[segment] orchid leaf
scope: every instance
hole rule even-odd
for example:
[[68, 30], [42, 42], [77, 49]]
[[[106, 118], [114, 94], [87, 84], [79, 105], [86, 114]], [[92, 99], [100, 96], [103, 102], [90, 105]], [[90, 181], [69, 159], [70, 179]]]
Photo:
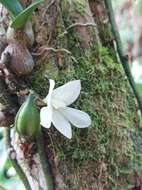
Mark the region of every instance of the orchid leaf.
[[36, 1], [36, 2], [32, 4], [24, 10], [18, 15], [15, 17], [11, 24], [11, 28], [12, 27], [16, 29], [23, 28], [28, 19], [32, 14], [35, 9], [36, 9], [39, 4], [43, 2], [43, 0], [40, 0]]
[[18, 0], [0, 0], [0, 2], [4, 7], [5, 5], [5, 8], [9, 11], [13, 18], [14, 17], [15, 17], [23, 11], [23, 10], [22, 6]]

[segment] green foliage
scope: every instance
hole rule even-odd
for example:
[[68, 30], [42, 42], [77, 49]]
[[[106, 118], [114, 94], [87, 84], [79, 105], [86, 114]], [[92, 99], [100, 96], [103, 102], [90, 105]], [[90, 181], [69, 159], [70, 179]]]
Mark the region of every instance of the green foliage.
[[18, 0], [0, 0], [0, 3], [4, 5], [11, 14], [13, 18], [14, 17], [16, 16], [23, 11], [23, 9], [21, 5]]
[[27, 21], [31, 16], [33, 12], [42, 1], [43, 3], [43, 0], [38, 0], [38, 1], [32, 4], [24, 10], [14, 18], [11, 24], [11, 27], [18, 29], [16, 28], [22, 28], [25, 24]]
[[33, 3], [24, 10], [22, 6], [18, 0], [0, 0], [0, 4], [1, 2], [7, 9], [11, 14], [12, 18], [11, 28], [12, 27], [16, 29], [22, 28], [26, 25], [25, 24], [27, 21], [31, 16], [33, 12], [37, 7], [39, 4], [43, 2], [43, 0], [35, 0], [37, 1]]

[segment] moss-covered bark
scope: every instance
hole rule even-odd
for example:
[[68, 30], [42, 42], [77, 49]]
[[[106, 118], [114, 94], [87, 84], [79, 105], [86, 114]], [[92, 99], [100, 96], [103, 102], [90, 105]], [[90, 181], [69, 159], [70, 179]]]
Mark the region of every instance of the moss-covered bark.
[[[73, 62], [69, 55], [63, 52], [62, 56], [67, 60], [62, 71], [58, 69], [55, 59], [58, 55], [52, 53], [53, 57], [45, 60], [45, 64], [40, 66], [40, 71], [38, 70], [34, 72], [31, 84], [39, 94], [44, 96], [47, 92], [46, 83], [48, 87], [47, 79], [51, 78], [57, 81], [57, 86], [63, 84], [68, 81], [74, 79], [80, 79], [82, 83], [82, 92], [80, 98], [73, 106], [82, 109], [90, 114], [92, 121], [92, 125], [90, 129], [78, 130], [73, 128], [74, 132], [73, 139], [69, 141], [65, 139], [53, 128], [46, 132], [45, 139], [50, 135], [52, 142], [48, 147], [54, 152], [59, 172], [63, 175], [65, 184], [67, 184], [68, 189], [123, 189], [131, 189], [135, 184], [135, 174], [141, 172], [140, 159], [141, 135], [135, 99], [123, 71], [122, 66], [118, 62], [114, 48], [112, 35], [110, 31], [109, 23], [103, 22], [106, 18], [106, 14], [101, 15], [96, 29], [92, 26], [88, 27], [83, 27], [79, 26], [71, 28], [66, 34], [63, 33], [65, 28], [66, 28], [74, 22], [92, 22], [92, 18], [86, 19], [87, 10], [86, 5], [87, 1], [70, 1], [71, 3], [64, 1], [60, 4], [60, 13], [58, 13], [58, 21], [54, 29], [56, 36], [52, 36], [56, 44], [60, 44], [59, 48], [66, 48], [71, 51], [77, 62]], [[95, 2], [97, 7], [101, 8], [105, 14], [105, 10], [102, 4]], [[99, 30], [99, 39], [103, 42], [101, 46], [98, 41], [97, 30]], [[54, 44], [51, 39], [51, 46], [54, 46]], [[50, 14], [50, 8], [47, 13]], [[100, 15], [95, 15], [95, 17], [100, 16]], [[87, 36], [83, 38], [82, 36]], [[88, 43], [90, 44], [88, 48]]]
[[[97, 1], [76, 0], [68, 1], [64, 0], [59, 2], [58, 0], [53, 2], [51, 6], [46, 11], [46, 7], [50, 2], [46, 1], [35, 13], [32, 19], [36, 36], [35, 48], [36, 52], [32, 53], [35, 55], [36, 66], [31, 76], [27, 76], [24, 80], [31, 89], [35, 90], [42, 98], [47, 94], [49, 85], [48, 79], [55, 79], [57, 86], [74, 79], [80, 79], [82, 84], [82, 89], [80, 97], [72, 106], [86, 111], [91, 116], [92, 124], [90, 128], [81, 130], [73, 128], [73, 136], [72, 140], [67, 140], [52, 127], [48, 131], [44, 129], [45, 148], [46, 154], [52, 165], [54, 175], [60, 175], [66, 185], [56, 189], [83, 190], [108, 190], [113, 189], [120, 190], [132, 189], [135, 185], [141, 173], [141, 136], [140, 120], [137, 112], [138, 110], [135, 99], [126, 78], [121, 65], [117, 59], [116, 52], [113, 45], [113, 38], [110, 29], [109, 23], [105, 22], [107, 18], [104, 4]], [[82, 26], [80, 25], [69, 28], [73, 23], [92, 23], [92, 26]], [[93, 13], [101, 10], [101, 15]], [[96, 21], [97, 26], [93, 27]]]

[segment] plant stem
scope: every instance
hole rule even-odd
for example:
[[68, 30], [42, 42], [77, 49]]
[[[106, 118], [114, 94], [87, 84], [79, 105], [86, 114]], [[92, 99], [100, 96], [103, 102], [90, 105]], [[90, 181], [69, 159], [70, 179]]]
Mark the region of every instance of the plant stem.
[[46, 182], [47, 189], [49, 190], [53, 190], [55, 189], [54, 186], [53, 177], [51, 172], [50, 165], [48, 161], [45, 156], [44, 146], [43, 135], [41, 129], [40, 129], [37, 135], [37, 139], [35, 140], [37, 140], [38, 150], [39, 155], [41, 164], [42, 166], [43, 171]]
[[[14, 158], [11, 158], [10, 152], [9, 154], [9, 158], [12, 164], [12, 165], [16, 171], [17, 173], [24, 185], [26, 190], [32, 190], [29, 183], [27, 178], [25, 174], [22, 169], [18, 163], [16, 158], [12, 159]], [[14, 149], [11, 144], [10, 132], [10, 128], [9, 127], [4, 129], [5, 131], [4, 130], [5, 134], [5, 141], [7, 150], [15, 153], [16, 154], [15, 150]]]
[[138, 92], [132, 75], [131, 72], [129, 65], [129, 63], [127, 57], [124, 53], [122, 44], [119, 32], [118, 33], [117, 25], [115, 19], [112, 5], [112, 1], [110, 0], [105, 0], [105, 4], [107, 8], [108, 12], [109, 19], [111, 24], [113, 36], [114, 36], [116, 43], [117, 51], [122, 65], [125, 73], [132, 89], [138, 104], [139, 108], [141, 112], [141, 116], [142, 114], [142, 99]]
[[7, 190], [4, 186], [0, 184], [0, 189], [3, 190]]

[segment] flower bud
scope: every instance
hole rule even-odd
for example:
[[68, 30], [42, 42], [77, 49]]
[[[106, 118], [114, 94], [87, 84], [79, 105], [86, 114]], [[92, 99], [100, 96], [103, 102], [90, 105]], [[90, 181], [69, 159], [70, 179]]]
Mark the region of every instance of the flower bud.
[[24, 103], [23, 103], [18, 112], [15, 119], [15, 124], [16, 130], [19, 134], [20, 135], [26, 138], [31, 139], [35, 139], [36, 135], [38, 132], [40, 128], [40, 116], [37, 108], [35, 104], [34, 103], [34, 98], [33, 94], [30, 94]]

